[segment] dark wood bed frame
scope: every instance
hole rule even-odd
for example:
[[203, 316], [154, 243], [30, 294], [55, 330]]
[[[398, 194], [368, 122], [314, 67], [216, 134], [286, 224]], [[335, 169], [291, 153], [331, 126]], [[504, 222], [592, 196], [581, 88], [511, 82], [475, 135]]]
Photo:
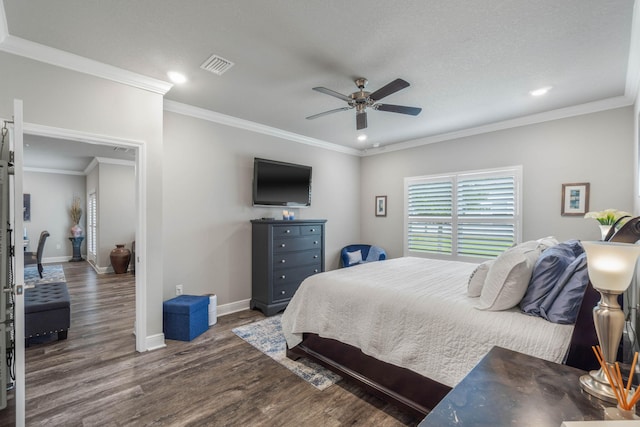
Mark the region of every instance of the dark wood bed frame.
[[[316, 334], [304, 333], [302, 343], [293, 348], [287, 350], [287, 357], [294, 359], [305, 357], [318, 363], [361, 386], [376, 396], [421, 417], [426, 416], [452, 388], [420, 375], [410, 370], [383, 362], [365, 354], [358, 348], [331, 339], [321, 338]], [[598, 363], [592, 353], [591, 347], [598, 344], [593, 321], [593, 309], [600, 298], [599, 293], [588, 284], [575, 326], [565, 364], [584, 370], [598, 369]], [[635, 243], [640, 239], [640, 217], [629, 220], [609, 241]]]

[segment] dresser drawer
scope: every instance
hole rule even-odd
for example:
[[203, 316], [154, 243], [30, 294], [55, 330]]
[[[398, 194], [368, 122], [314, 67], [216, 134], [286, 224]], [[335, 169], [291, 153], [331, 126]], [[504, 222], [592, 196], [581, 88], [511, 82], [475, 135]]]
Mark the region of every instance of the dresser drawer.
[[321, 272], [321, 266], [319, 262], [315, 265], [312, 265], [274, 272], [273, 281], [273, 292], [272, 297], [274, 301], [284, 299], [290, 299], [304, 279], [314, 274]]
[[309, 250], [317, 248], [321, 248], [321, 240], [320, 236], [310, 235], [312, 236], [287, 239], [274, 239], [273, 244], [274, 245], [273, 249], [276, 254], [284, 252], [298, 251], [303, 250]]
[[304, 266], [286, 269], [282, 269], [273, 272], [273, 281], [274, 287], [284, 284], [291, 283], [299, 283], [307, 277], [314, 274], [321, 272], [321, 265], [319, 261], [317, 263]]
[[274, 269], [280, 269], [289, 268], [309, 264], [318, 264], [321, 259], [321, 251], [319, 247], [318, 249], [299, 252], [284, 252], [280, 253], [274, 257], [273, 265]]
[[299, 236], [301, 233], [301, 226], [294, 225], [288, 226], [273, 226], [273, 235], [275, 240], [281, 237], [286, 237]]
[[303, 226], [300, 226], [300, 234], [303, 235], [320, 235], [322, 232], [322, 227], [319, 225], [307, 225]]
[[291, 299], [301, 283], [288, 283], [286, 284], [274, 285], [273, 290], [272, 301], [275, 302], [282, 300], [287, 300]]

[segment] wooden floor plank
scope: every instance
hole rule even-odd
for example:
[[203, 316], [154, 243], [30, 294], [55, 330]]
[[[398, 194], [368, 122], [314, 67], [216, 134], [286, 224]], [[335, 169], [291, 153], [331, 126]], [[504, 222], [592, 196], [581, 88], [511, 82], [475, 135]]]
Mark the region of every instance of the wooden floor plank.
[[[217, 324], [191, 342], [167, 340], [167, 348], [144, 353], [136, 353], [133, 331], [135, 316], [135, 277], [128, 273], [99, 275], [86, 263], [62, 263], [71, 297], [72, 321], [67, 340], [32, 344], [26, 351], [27, 426], [123, 426], [127, 425], [194, 426], [390, 426], [416, 425], [419, 421], [344, 381], [321, 392], [232, 333], [232, 329], [264, 318], [260, 312], [247, 310], [218, 318]], [[12, 399], [8, 408], [0, 412], [0, 427], [13, 425], [14, 411]]]

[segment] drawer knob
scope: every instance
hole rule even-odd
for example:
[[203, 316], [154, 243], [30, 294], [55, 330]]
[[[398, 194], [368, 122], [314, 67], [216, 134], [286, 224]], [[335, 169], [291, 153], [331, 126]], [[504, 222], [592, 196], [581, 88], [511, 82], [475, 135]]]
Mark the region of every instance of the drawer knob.
[[279, 246], [283, 248], [286, 246], [285, 243], [283, 243]]
[[281, 293], [283, 295], [285, 295], [286, 291], [282, 290]]
[[288, 228], [286, 231], [287, 235], [288, 234], [291, 232]]
[[318, 241], [314, 241], [314, 244], [317, 245], [318, 243]]
[[318, 258], [318, 255], [314, 255], [313, 258], [316, 259]]
[[314, 273], [318, 273], [319, 272], [318, 269], [314, 269]]
[[315, 232], [315, 230], [316, 229], [312, 228], [311, 227], [310, 232]]
[[287, 260], [283, 259], [282, 258], [281, 263], [285, 264], [283, 263], [286, 263], [286, 261]]
[[282, 274], [281, 279], [285, 279], [286, 277], [287, 276], [283, 275]]

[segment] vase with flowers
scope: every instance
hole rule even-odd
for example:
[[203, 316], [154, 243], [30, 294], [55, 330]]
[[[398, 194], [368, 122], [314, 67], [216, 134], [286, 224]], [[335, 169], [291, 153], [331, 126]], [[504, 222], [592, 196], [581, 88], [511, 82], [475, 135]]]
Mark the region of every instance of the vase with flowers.
[[631, 218], [631, 214], [627, 212], [614, 209], [605, 209], [607, 210], [589, 212], [585, 214], [585, 218], [590, 218], [598, 221], [601, 232], [602, 240], [606, 240], [612, 227], [619, 228]]
[[73, 199], [70, 209], [70, 214], [73, 225], [70, 230], [72, 237], [78, 237], [82, 236], [83, 229], [79, 224], [83, 212], [81, 207], [80, 198], [76, 196]]

